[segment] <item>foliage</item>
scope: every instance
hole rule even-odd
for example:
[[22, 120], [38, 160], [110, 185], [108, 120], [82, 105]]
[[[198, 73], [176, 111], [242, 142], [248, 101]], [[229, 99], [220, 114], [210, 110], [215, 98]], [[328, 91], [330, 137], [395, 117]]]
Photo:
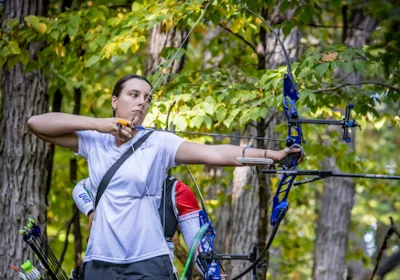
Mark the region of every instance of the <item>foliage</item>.
[[[356, 119], [362, 126], [362, 131], [357, 131], [356, 154], [349, 154], [345, 145], [339, 141], [337, 135], [324, 135], [322, 128], [309, 125], [304, 128], [308, 158], [303, 168], [318, 169], [324, 156], [333, 155], [337, 157], [342, 171], [376, 173], [399, 173], [400, 160], [394, 156], [400, 142], [399, 91], [399, 47], [400, 41], [396, 24], [399, 20], [391, 1], [373, 1], [366, 6], [363, 1], [282, 1], [279, 5], [279, 13], [292, 13], [290, 21], [274, 22], [276, 28], [281, 28], [285, 36], [295, 29], [301, 30], [301, 41], [306, 50], [298, 62], [292, 65], [301, 96], [299, 109], [304, 117], [341, 119], [342, 113], [334, 109], [350, 103], [355, 103]], [[102, 117], [110, 116], [111, 108], [109, 103], [113, 85], [118, 78], [127, 73], [143, 73], [146, 60], [149, 29], [160, 23], [166, 32], [174, 27], [190, 29], [204, 8], [203, 1], [151, 1], [135, 1], [129, 8], [113, 8], [114, 1], [95, 4], [89, 1], [62, 14], [55, 4], [49, 17], [29, 16], [22, 20], [12, 19], [5, 22], [0, 37], [0, 66], [11, 67], [21, 62], [27, 71], [42, 69], [50, 78], [49, 94], [51, 98], [57, 89], [63, 93], [63, 112], [72, 112], [74, 90], [80, 88], [83, 93], [81, 114]], [[177, 130], [227, 133], [242, 131], [251, 121], [260, 121], [271, 108], [281, 108], [282, 92], [282, 76], [286, 71], [285, 67], [263, 71], [257, 70], [258, 55], [249, 45], [256, 44], [261, 22], [243, 10], [236, 1], [213, 1], [205, 14], [205, 20], [196, 27], [185, 52], [186, 62], [183, 71], [173, 76], [172, 82], [157, 89], [147, 125], [165, 128], [168, 108], [176, 100], [176, 104], [171, 113], [171, 120]], [[309, 277], [312, 258], [315, 222], [319, 206], [318, 198], [321, 183], [296, 188], [290, 195], [291, 210], [274, 244], [277, 254], [271, 258], [271, 262], [278, 265], [280, 278]], [[391, 181], [358, 181], [356, 203], [353, 212], [352, 231], [362, 239], [365, 234], [374, 231], [374, 226], [388, 221], [387, 216], [392, 214], [399, 225], [399, 190]], [[71, 193], [74, 182], [69, 182], [69, 161], [74, 155], [64, 149], [56, 149], [51, 191], [49, 196], [48, 233], [54, 249], [59, 255], [65, 238], [65, 224], [71, 216]], [[342, 28], [316, 28], [315, 26], [336, 26], [341, 20], [341, 10], [344, 5], [363, 9], [365, 13], [379, 19], [379, 27], [375, 30], [371, 44], [358, 48], [345, 47], [341, 41]], [[212, 176], [201, 167], [193, 167], [194, 174], [205, 192], [218, 185], [217, 197], [206, 200], [212, 214], [217, 212], [220, 205], [230, 202], [230, 193], [226, 193], [231, 181], [231, 169], [225, 169], [221, 174]], [[340, 71], [348, 75], [361, 74], [366, 84], [337, 87], [346, 83], [333, 74]], [[351, 250], [351, 258], [361, 258], [371, 268], [371, 259], [363, 253], [356, 254]], [[261, 11], [262, 1], [244, 1], [252, 10]], [[84, 160], [79, 160], [79, 179], [88, 176]], [[227, 142], [230, 140], [201, 137], [194, 140], [209, 143]], [[68, 269], [72, 268], [73, 256], [71, 242], [65, 263]], [[186, 182], [191, 182], [185, 170], [178, 168], [175, 172]], [[37, 57], [32, 57], [29, 51], [36, 43], [41, 47]], [[322, 140], [331, 137], [333, 144], [330, 148], [322, 146]], [[167, 65], [163, 64], [151, 80], [156, 81]], [[162, 51], [167, 59], [177, 49], [172, 48]], [[266, 5], [270, 11], [278, 4], [271, 0]], [[286, 123], [276, 128], [284, 134]], [[85, 232], [85, 220], [82, 220], [82, 231]]]

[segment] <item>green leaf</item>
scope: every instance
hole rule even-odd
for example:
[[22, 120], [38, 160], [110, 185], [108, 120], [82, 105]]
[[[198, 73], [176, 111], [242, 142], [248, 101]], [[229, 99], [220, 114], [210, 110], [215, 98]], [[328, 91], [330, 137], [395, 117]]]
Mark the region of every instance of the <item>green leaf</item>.
[[241, 30], [243, 29], [244, 25], [244, 19], [242, 18], [236, 18], [238, 19], [233, 19], [229, 27], [233, 33], [237, 33]]
[[228, 116], [223, 122], [225, 126], [229, 128], [232, 122], [233, 122], [237, 115], [241, 110], [240, 108], [235, 108], [237, 109], [232, 110]]
[[7, 48], [3, 48], [5, 47], [1, 48], [0, 49], [0, 56], [2, 57], [6, 57], [12, 52]]
[[248, 110], [250, 109], [243, 111], [241, 116], [239, 120], [240, 125], [243, 125], [247, 123], [251, 118], [252, 110]]
[[327, 72], [329, 68], [329, 64], [327, 63], [321, 63], [315, 67], [315, 71], [317, 75], [321, 77], [322, 76], [327, 73]]
[[283, 27], [282, 30], [285, 36], [288, 36], [293, 28], [294, 27], [292, 23], [291, 22], [287, 22]]
[[191, 127], [194, 127], [198, 129], [200, 128], [204, 118], [205, 117], [201, 115], [197, 115], [192, 119], [191, 120]]
[[67, 26], [67, 32], [69, 36], [74, 37], [76, 34], [78, 30], [80, 22], [80, 18], [81, 19], [79, 15], [74, 15], [69, 18]]
[[218, 108], [216, 114], [217, 121], [220, 122], [224, 120], [227, 114], [227, 112], [225, 108], [221, 106], [221, 107]]
[[211, 129], [212, 125], [212, 120], [209, 116], [205, 115], [203, 119], [203, 121], [205, 124], [207, 128], [207, 129]]
[[212, 13], [211, 17], [211, 21], [212, 21], [214, 25], [218, 25], [220, 23], [221, 15], [218, 10], [216, 10]]
[[118, 44], [118, 47], [125, 53], [126, 53], [133, 43], [133, 41], [132, 40], [129, 40], [125, 41], [121, 43]]
[[104, 46], [107, 41], [107, 37], [103, 35], [99, 35], [96, 42], [97, 42], [97, 44], [101, 49]]
[[359, 49], [355, 48], [354, 51], [362, 57], [365, 57], [366, 56], [365, 52], [361, 49]]
[[312, 11], [309, 6], [308, 8], [307, 5], [302, 12], [300, 14], [300, 20], [304, 23], [308, 23], [309, 19], [310, 20], [312, 16]]
[[186, 118], [181, 115], [179, 115], [173, 119], [173, 121], [176, 126], [178, 130], [186, 130], [187, 126], [187, 122]]
[[348, 61], [346, 62], [338, 62], [339, 67], [347, 74], [352, 72], [354, 71], [353, 64], [353, 63]]
[[213, 105], [217, 105], [217, 103], [215, 99], [211, 96], [207, 96], [204, 100], [206, 102]]
[[8, 61], [8, 65], [9, 69], [10, 69], [16, 65], [20, 60], [20, 56], [18, 55], [14, 55], [16, 56], [12, 56]]
[[281, 1], [279, 9], [280, 13], [282, 13], [286, 11], [289, 7], [289, 2], [288, 0], [284, 0], [282, 1]]
[[134, 2], [131, 6], [132, 12], [135, 12], [141, 9], [141, 4], [137, 2]]
[[5, 19], [5, 24], [8, 28], [12, 29], [16, 27], [19, 23], [19, 18], [14, 18], [6, 20]]
[[40, 23], [36, 25], [33, 25], [36, 30], [43, 34], [45, 33], [47, 29], [47, 25], [43, 23]]
[[54, 40], [58, 41], [60, 34], [61, 33], [57, 30], [53, 30], [50, 34], [50, 35]]
[[11, 52], [11, 54], [20, 54], [21, 52], [20, 48], [17, 42], [13, 41], [11, 41], [7, 44], [9, 44], [9, 48]]
[[207, 114], [212, 115], [214, 114], [215, 110], [214, 104], [209, 103], [205, 101], [202, 104], [202, 106], [204, 110]]
[[100, 60], [100, 56], [98, 55], [94, 55], [87, 61], [86, 66], [87, 67], [89, 67], [96, 63]]
[[269, 82], [275, 78], [277, 78], [279, 75], [279, 73], [273, 72], [267, 71], [269, 72], [267, 72], [261, 77], [259, 82], [261, 86], [267, 83], [268, 82]]
[[356, 70], [360, 72], [362, 74], [366, 74], [365, 64], [361, 62], [356, 62], [358, 61], [354, 62], [354, 66]]
[[30, 59], [30, 55], [28, 51], [23, 51], [21, 55], [20, 56], [20, 61], [26, 66], [28, 63]]
[[79, 26], [81, 18], [79, 15], [73, 15], [75, 16], [70, 16], [68, 21], [68, 25], [72, 28], [76, 30], [80, 27]]
[[261, 118], [265, 118], [268, 111], [266, 107], [264, 107], [259, 110], [258, 111], [258, 116]]
[[384, 125], [386, 121], [386, 119], [387, 118], [383, 117], [379, 120], [374, 122], [374, 127], [378, 130], [380, 130]]
[[96, 107], [99, 108], [103, 106], [105, 102], [109, 100], [109, 96], [105, 94], [102, 95], [98, 98], [96, 100]]
[[24, 18], [24, 19], [28, 24], [29, 25], [37, 24], [39, 23], [39, 19], [38, 17], [33, 15], [30, 15]]

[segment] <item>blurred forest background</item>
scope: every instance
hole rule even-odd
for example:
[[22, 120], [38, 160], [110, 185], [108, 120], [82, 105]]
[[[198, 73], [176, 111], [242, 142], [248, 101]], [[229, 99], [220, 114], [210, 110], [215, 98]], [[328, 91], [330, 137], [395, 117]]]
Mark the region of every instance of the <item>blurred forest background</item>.
[[[272, 33], [235, 0], [96, 1], [70, 0], [4, 0], [0, 2], [1, 22], [0, 51], [1, 78], [0, 196], [0, 279], [17, 279], [18, 275], [11, 269], [11, 265], [19, 265], [27, 259], [34, 259], [33, 254], [17, 233], [31, 216], [46, 230], [50, 245], [68, 272], [82, 261], [88, 234], [86, 217], [78, 213], [71, 196], [74, 185], [88, 175], [85, 160], [64, 149], [47, 145], [29, 132], [26, 122], [31, 115], [49, 112], [64, 112], [97, 117], [110, 117], [112, 113], [110, 101], [113, 86], [118, 79], [128, 73], [146, 75], [154, 82], [164, 73], [160, 86], [156, 89], [146, 126], [180, 130], [285, 138], [288, 129], [282, 105], [282, 78], [287, 68], [281, 49]], [[338, 170], [342, 172], [400, 174], [400, 101], [400, 4], [394, 0], [367, 1], [357, 0], [241, 1], [268, 21], [283, 40], [290, 57], [301, 96], [298, 108], [301, 117], [342, 119], [344, 106], [352, 102], [355, 106], [353, 116], [362, 127], [354, 131], [354, 142], [348, 145], [341, 140], [341, 132], [334, 128], [314, 125], [304, 125], [306, 160], [299, 169], [317, 169]], [[389, 215], [400, 226], [400, 187], [396, 181], [334, 178], [294, 188], [289, 195], [290, 208], [274, 242], [267, 260], [270, 268], [259, 270], [260, 279], [370, 279], [379, 247], [389, 226]], [[220, 253], [248, 254], [255, 240], [262, 249], [270, 229], [269, 222], [271, 198], [280, 178], [257, 174], [251, 167], [225, 168], [190, 166], [202, 192], [217, 233], [216, 246]], [[399, 279], [400, 240], [393, 237], [389, 242], [378, 269], [377, 278]], [[187, 139], [207, 143], [230, 143], [275, 149], [283, 148], [284, 142], [238, 140], [220, 137], [193, 137]], [[176, 265], [181, 272], [188, 251], [178, 232], [176, 238]], [[205, 16], [196, 26], [171, 66], [165, 66], [203, 11]], [[231, 276], [242, 271], [249, 263], [236, 262], [222, 263]], [[172, 174], [195, 189], [194, 184], [185, 168], [172, 169]], [[168, 110], [175, 101], [174, 105], [167, 121]]]

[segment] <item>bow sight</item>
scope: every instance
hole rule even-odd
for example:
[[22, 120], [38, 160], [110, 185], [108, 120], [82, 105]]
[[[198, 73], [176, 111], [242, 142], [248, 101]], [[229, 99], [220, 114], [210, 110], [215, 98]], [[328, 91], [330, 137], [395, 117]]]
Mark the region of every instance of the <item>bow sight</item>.
[[[296, 143], [301, 144], [300, 142], [305, 142], [302, 137], [301, 128], [298, 124], [305, 123], [315, 124], [336, 125], [340, 125], [343, 129], [343, 139], [347, 142], [351, 142], [351, 128], [360, 126], [354, 120], [350, 120], [351, 115], [351, 111], [354, 107], [354, 105], [350, 104], [346, 106], [345, 117], [341, 120], [310, 119], [304, 119], [300, 118], [296, 107], [296, 103], [299, 98], [299, 94], [297, 90], [296, 86], [290, 75], [286, 74], [284, 76], [284, 98], [283, 102], [286, 116], [288, 120], [288, 135], [286, 141], [286, 145], [289, 147]], [[293, 128], [297, 133], [297, 135], [293, 136], [292, 133]], [[299, 135], [301, 138], [300, 140]]]

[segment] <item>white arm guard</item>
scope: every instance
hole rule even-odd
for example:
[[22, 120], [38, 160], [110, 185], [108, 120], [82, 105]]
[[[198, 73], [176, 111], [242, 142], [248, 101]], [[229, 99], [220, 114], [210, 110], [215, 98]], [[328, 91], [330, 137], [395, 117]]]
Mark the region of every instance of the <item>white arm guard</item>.
[[[195, 238], [200, 229], [200, 225], [199, 212], [201, 210], [197, 210], [183, 215], [178, 217], [179, 225], [182, 235], [189, 250], [191, 249]], [[196, 267], [199, 272], [204, 276], [204, 272], [195, 260]], [[198, 256], [199, 252], [198, 248], [196, 251], [195, 249], [195, 255], [194, 259], [196, 260]]]
[[93, 212], [93, 202], [85, 188], [85, 181], [89, 181], [87, 179], [83, 179], [74, 187], [72, 195], [76, 205], [81, 212], [85, 215], [88, 216], [88, 215], [92, 210]]

